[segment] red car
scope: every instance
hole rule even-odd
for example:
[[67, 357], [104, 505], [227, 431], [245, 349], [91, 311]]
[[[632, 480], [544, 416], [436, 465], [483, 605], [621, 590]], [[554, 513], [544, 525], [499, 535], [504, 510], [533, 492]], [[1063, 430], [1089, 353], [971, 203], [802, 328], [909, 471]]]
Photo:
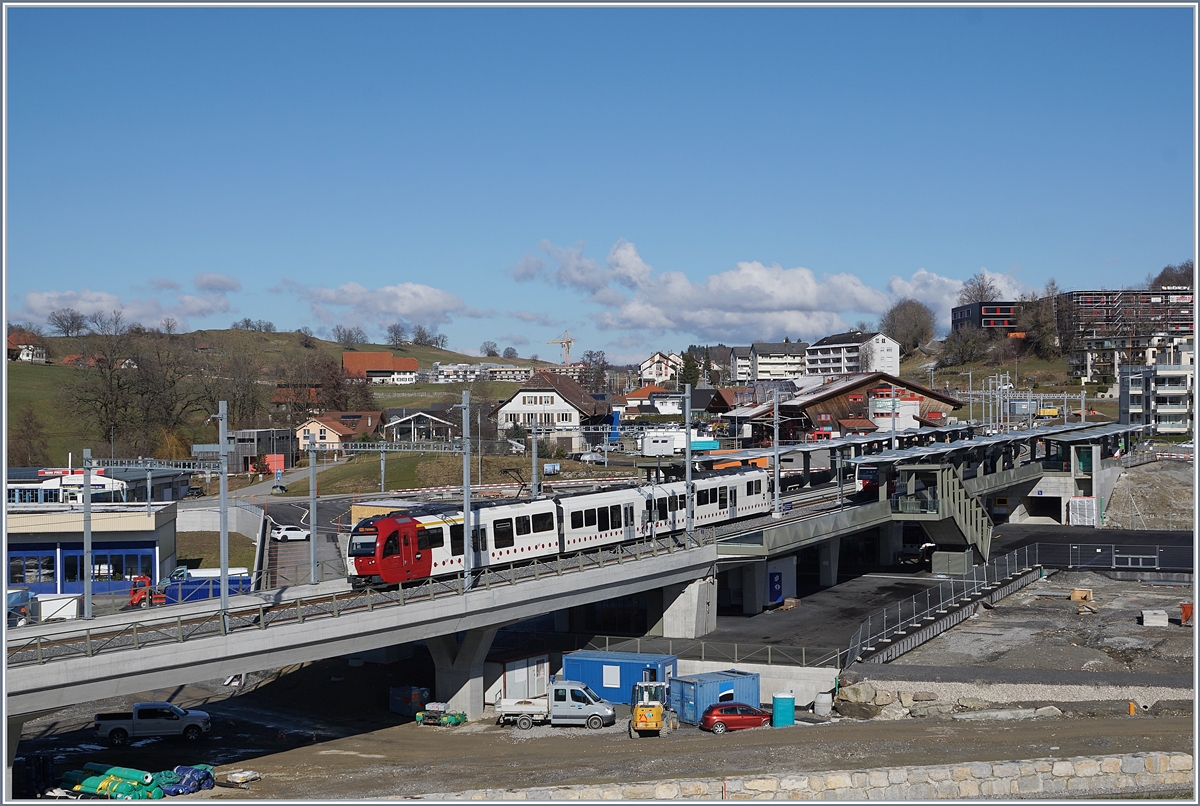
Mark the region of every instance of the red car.
[[733, 730], [762, 727], [771, 721], [771, 715], [767, 712], [744, 703], [719, 703], [709, 706], [703, 713], [699, 727], [715, 734], [721, 734], [729, 730]]

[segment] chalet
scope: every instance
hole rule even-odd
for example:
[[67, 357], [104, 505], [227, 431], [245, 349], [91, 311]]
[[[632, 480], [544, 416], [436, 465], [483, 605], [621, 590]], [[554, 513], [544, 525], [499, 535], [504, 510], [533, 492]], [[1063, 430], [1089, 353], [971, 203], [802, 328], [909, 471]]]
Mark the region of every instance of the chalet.
[[648, 358], [642, 361], [639, 366], [639, 377], [643, 383], [657, 383], [677, 378], [683, 367], [683, 360], [681, 356], [672, 352], [664, 353], [657, 351]]
[[[546, 434], [568, 452], [577, 452], [603, 439], [599, 428], [610, 423], [610, 406], [592, 396], [576, 382], [567, 376], [540, 369], [530, 377], [513, 396], [499, 405], [491, 414], [497, 418], [497, 426], [502, 436], [518, 426], [528, 433], [536, 429], [539, 435]], [[590, 427], [598, 430], [589, 432]]]
[[[780, 440], [784, 443], [873, 431], [902, 430], [933, 422], [947, 425], [950, 413], [963, 407], [963, 402], [943, 392], [881, 372], [842, 375], [810, 376], [795, 381], [796, 389], [790, 396], [780, 398]], [[742, 437], [747, 446], [760, 444], [773, 436], [774, 402], [760, 402], [738, 407], [719, 416], [730, 423], [730, 433]]]

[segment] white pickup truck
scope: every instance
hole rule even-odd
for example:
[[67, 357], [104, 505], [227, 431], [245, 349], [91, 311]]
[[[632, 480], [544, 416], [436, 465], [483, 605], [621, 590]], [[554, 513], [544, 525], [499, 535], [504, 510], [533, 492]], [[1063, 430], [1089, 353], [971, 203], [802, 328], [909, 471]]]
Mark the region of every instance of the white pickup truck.
[[521, 698], [500, 698], [495, 707], [499, 723], [515, 724], [519, 729], [526, 730], [537, 724], [548, 723], [553, 726], [568, 725], [585, 725], [591, 730], [615, 724], [616, 718], [613, 704], [603, 699], [585, 684], [573, 681], [558, 681], [549, 684], [547, 694], [538, 696]]
[[197, 740], [210, 731], [211, 721], [208, 712], [196, 710], [186, 710], [167, 702], [142, 702], [134, 705], [132, 712], [103, 713], [94, 715], [94, 727], [97, 737], [104, 738], [113, 746], [125, 745], [133, 739], [155, 736], [180, 736], [189, 741]]

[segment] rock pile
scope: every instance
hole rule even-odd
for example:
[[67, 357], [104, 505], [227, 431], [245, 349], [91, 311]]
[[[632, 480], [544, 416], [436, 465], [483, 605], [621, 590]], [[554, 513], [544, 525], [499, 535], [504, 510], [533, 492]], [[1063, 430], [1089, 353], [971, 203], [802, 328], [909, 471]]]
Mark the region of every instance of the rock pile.
[[[1063, 712], [1052, 706], [1033, 709], [994, 709], [992, 703], [975, 697], [964, 696], [954, 700], [941, 700], [937, 694], [929, 691], [889, 690], [879, 689], [866, 680], [839, 687], [833, 708], [842, 716], [857, 719], [881, 719], [896, 720], [912, 717], [916, 718], [948, 715], [952, 716], [976, 712], [981, 715], [985, 713], [991, 718], [1022, 718], [1059, 716]], [[1007, 711], [1013, 711], [1012, 715], [1006, 717]]]

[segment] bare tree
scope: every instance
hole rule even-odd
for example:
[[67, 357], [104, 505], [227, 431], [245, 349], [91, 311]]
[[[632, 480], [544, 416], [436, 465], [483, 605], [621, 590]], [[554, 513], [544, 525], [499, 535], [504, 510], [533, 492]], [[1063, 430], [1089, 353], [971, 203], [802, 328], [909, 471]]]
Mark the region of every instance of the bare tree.
[[408, 340], [408, 334], [403, 324], [399, 323], [395, 323], [388, 326], [387, 331], [387, 345], [393, 348], [398, 348], [404, 345]]
[[360, 344], [366, 343], [367, 339], [366, 335], [361, 327], [345, 327], [339, 324], [334, 326], [332, 332], [333, 340], [347, 348]]
[[503, 352], [502, 357], [509, 360], [515, 359], [519, 357], [517, 350], [513, 347], [510, 346], [505, 348]]
[[84, 314], [72, 308], [64, 308], [52, 312], [47, 316], [47, 321], [51, 328], [62, 336], [70, 338], [82, 335], [86, 330], [87, 319]]
[[1047, 283], [1042, 294], [1032, 293], [1023, 296], [1016, 322], [1017, 330], [1025, 333], [1024, 344], [1025, 350], [1043, 359], [1051, 360], [1060, 357], [1060, 343], [1055, 312], [1055, 298], [1059, 292], [1057, 284], [1052, 277]]
[[433, 346], [433, 342], [434, 336], [422, 325], [416, 325], [413, 330], [413, 336], [412, 340], [415, 345], [422, 346]]
[[966, 305], [974, 303], [984, 303], [999, 300], [999, 290], [995, 283], [981, 270], [966, 281], [959, 293], [958, 300], [958, 305]]
[[315, 346], [315, 338], [312, 329], [306, 326], [302, 326], [296, 330], [300, 337], [300, 345], [306, 349], [313, 349]]
[[498, 357], [500, 354], [497, 344], [493, 341], [485, 341], [480, 347], [480, 352], [483, 356], [490, 357]]
[[938, 367], [948, 367], [971, 363], [979, 360], [987, 353], [993, 342], [989, 334], [978, 328], [969, 325], [953, 331], [944, 340], [941, 353], [938, 360]]
[[203, 404], [207, 411], [216, 412], [222, 399], [227, 401], [229, 421], [232, 428], [245, 428], [258, 426], [267, 411], [265, 388], [260, 382], [259, 370], [253, 357], [244, 353], [236, 353], [229, 355], [213, 356], [203, 363], [197, 374], [201, 384], [204, 397]]
[[178, 325], [178, 321], [171, 317], [165, 317], [161, 320], [160, 327], [162, 332], [167, 335], [172, 335], [176, 332]]
[[880, 322], [880, 331], [899, 343], [902, 355], [909, 355], [922, 343], [928, 341], [934, 334], [935, 314], [927, 304], [911, 298], [904, 298], [897, 302], [885, 313]]
[[1149, 283], [1149, 288], [1153, 290], [1159, 290], [1164, 287], [1177, 286], [1192, 288], [1194, 284], [1194, 261], [1189, 258], [1177, 265], [1169, 265], [1163, 268]]
[[21, 467], [42, 467], [50, 465], [45, 428], [33, 404], [27, 404], [10, 423], [8, 438], [8, 461], [10, 466]]
[[604, 392], [606, 387], [606, 375], [609, 365], [604, 351], [589, 350], [584, 352], [581, 361], [587, 368], [582, 379], [582, 384], [589, 392]]

